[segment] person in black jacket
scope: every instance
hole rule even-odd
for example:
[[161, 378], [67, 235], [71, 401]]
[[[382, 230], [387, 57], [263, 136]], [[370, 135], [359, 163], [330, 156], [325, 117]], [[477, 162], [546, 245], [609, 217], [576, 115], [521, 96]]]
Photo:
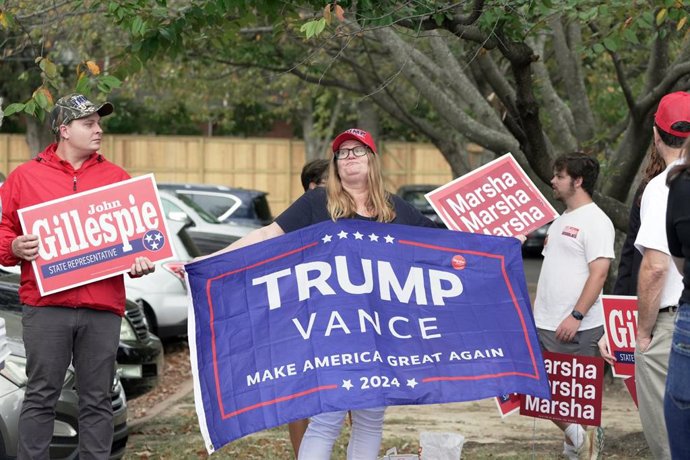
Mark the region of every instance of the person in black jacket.
[[637, 296], [637, 280], [642, 256], [640, 252], [635, 249], [634, 244], [640, 225], [640, 206], [643, 192], [646, 186], [652, 178], [663, 172], [666, 167], [666, 163], [656, 150], [653, 144], [652, 146], [647, 164], [643, 177], [635, 193], [631, 206], [629, 214], [629, 224], [626, 239], [621, 250], [617, 275], [613, 291], [613, 295], [620, 295]]

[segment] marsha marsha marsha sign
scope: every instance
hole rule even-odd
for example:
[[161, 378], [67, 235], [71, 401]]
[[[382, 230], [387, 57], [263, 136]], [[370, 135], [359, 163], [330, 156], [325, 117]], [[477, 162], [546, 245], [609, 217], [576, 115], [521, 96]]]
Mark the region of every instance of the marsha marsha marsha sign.
[[209, 452], [250, 433], [328, 411], [398, 405], [475, 400], [511, 393], [523, 393], [548, 398], [549, 389], [533, 321], [523, 269], [520, 244], [516, 239], [355, 220], [320, 223], [267, 241], [185, 265], [194, 312], [189, 321], [189, 337], [200, 426]]
[[448, 228], [467, 232], [504, 236], [514, 236], [518, 234], [528, 234], [552, 220], [559, 215], [518, 164], [510, 153], [509, 153], [425, 195], [436, 212]]
[[592, 426], [600, 426], [603, 392], [604, 359], [597, 357], [590, 357], [549, 352], [545, 351], [544, 356], [545, 364], [551, 388], [551, 400], [521, 394], [520, 414], [522, 415]]
[[36, 234], [39, 239], [39, 257], [32, 263], [41, 295], [51, 294], [129, 271], [136, 257], [144, 256], [155, 262], [173, 257], [173, 251], [153, 176], [150, 174], [21, 209], [18, 213], [24, 234]]

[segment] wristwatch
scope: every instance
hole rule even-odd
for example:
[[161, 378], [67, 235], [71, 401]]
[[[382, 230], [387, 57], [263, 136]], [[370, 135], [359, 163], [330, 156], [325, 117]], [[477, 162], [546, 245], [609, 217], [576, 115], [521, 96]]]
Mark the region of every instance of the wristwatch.
[[574, 310], [571, 312], [571, 316], [573, 316], [576, 320], [581, 321], [583, 320], [584, 316], [582, 313], [576, 310]]

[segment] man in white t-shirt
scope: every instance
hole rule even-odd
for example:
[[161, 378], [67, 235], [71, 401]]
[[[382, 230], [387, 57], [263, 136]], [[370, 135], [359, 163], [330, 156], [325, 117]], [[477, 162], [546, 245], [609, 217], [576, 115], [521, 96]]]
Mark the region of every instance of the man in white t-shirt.
[[655, 148], [667, 164], [666, 170], [650, 181], [643, 193], [640, 212], [640, 227], [634, 246], [643, 254], [638, 281], [638, 325], [635, 356], [635, 375], [639, 412], [645, 438], [655, 459], [671, 459], [664, 417], [664, 392], [674, 324], [674, 317], [683, 287], [682, 278], [671, 258], [665, 228], [668, 191], [666, 180], [669, 170], [679, 161], [682, 144], [690, 134], [690, 93], [676, 92], [663, 96], [654, 117], [653, 139]]
[[[593, 191], [599, 172], [599, 165], [596, 159], [580, 152], [558, 157], [554, 164], [554, 175], [551, 181], [554, 197], [565, 204], [567, 210], [550, 225], [543, 251], [544, 258], [538, 283], [534, 309], [534, 316], [542, 349], [554, 352], [590, 356], [598, 355], [598, 341], [603, 334], [603, 311], [601, 295], [611, 261], [614, 257], [614, 244], [615, 232], [612, 222], [592, 200]], [[599, 427], [588, 432], [579, 424], [553, 421], [564, 433], [564, 454], [568, 459], [596, 458], [603, 444], [603, 430]]]

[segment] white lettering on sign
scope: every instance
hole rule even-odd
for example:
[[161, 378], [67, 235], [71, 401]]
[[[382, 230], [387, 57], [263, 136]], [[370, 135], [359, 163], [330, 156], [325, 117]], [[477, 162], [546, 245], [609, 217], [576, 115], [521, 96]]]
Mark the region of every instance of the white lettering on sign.
[[[378, 312], [374, 312], [373, 316], [364, 309], [357, 309], [358, 320], [357, 324], [348, 325], [339, 312], [335, 310], [328, 314], [320, 315], [316, 312], [311, 312], [307, 321], [302, 321], [296, 317], [291, 320], [304, 340], [310, 339], [314, 330], [323, 332], [323, 337], [329, 337], [334, 334], [349, 335], [353, 333], [353, 329], [357, 332], [364, 334], [368, 331], [367, 322], [376, 335], [382, 335], [382, 326]], [[420, 337], [425, 340], [442, 337], [440, 333], [432, 333], [438, 329], [435, 317], [431, 317], [412, 319], [402, 316], [394, 316], [384, 323], [386, 331], [396, 338], [405, 339], [413, 338], [410, 330], [413, 326], [418, 329]], [[314, 328], [317, 321], [321, 322], [321, 327]]]
[[[473, 190], [462, 193], [456, 193], [454, 197], [446, 198], [446, 204], [451, 212], [456, 215], [469, 232], [479, 232], [500, 236], [513, 236], [545, 218], [544, 212], [537, 206], [526, 207], [532, 200], [525, 190], [518, 188], [513, 190], [519, 183], [510, 172], [505, 172], [499, 177], [488, 176], [483, 184]], [[497, 222], [506, 216], [514, 216], [498, 226]], [[490, 201], [494, 202], [486, 207], [485, 203]]]
[[[352, 282], [346, 256], [336, 256], [333, 262], [319, 261], [302, 263], [294, 266], [294, 274], [290, 268], [277, 271], [252, 279], [252, 286], [265, 286], [269, 309], [273, 310], [281, 307], [282, 301], [279, 279], [284, 278], [293, 286], [296, 284], [299, 301], [307, 300], [317, 291], [322, 295], [335, 295], [334, 285], [349, 294], [368, 294], [374, 292], [377, 286], [381, 300], [390, 301], [394, 298], [401, 303], [410, 303], [413, 296], [417, 305], [428, 305], [427, 291], [424, 280], [428, 279], [431, 301], [434, 306], [445, 306], [445, 299], [460, 296], [463, 291], [463, 283], [455, 273], [434, 269], [424, 269], [420, 267], [411, 267], [402, 283], [394, 271], [390, 262], [378, 260], [375, 265], [371, 259], [359, 259], [364, 280], [358, 285]], [[342, 328], [335, 318], [331, 328]], [[294, 289], [286, 289], [287, 292], [294, 292]], [[333, 265], [335, 265], [335, 276], [333, 276]]]
[[145, 201], [140, 206], [136, 204], [136, 199], [130, 193], [128, 200], [131, 206], [129, 208], [122, 206], [118, 200], [89, 205], [88, 216], [84, 220], [77, 210], [66, 212], [36, 220], [32, 226], [31, 233], [38, 235], [39, 239], [39, 254], [41, 258], [47, 261], [92, 247], [96, 247], [106, 243], [111, 243], [122, 240], [122, 252], [127, 252], [133, 249], [129, 241], [131, 237], [159, 227], [159, 217], [152, 202]]
[[629, 310], [625, 311], [625, 319], [623, 316], [623, 311], [619, 310], [612, 310], [609, 316], [608, 328], [611, 333], [612, 342], [613, 341], [617, 348], [636, 348], [635, 332], [637, 327], [637, 322], [638, 312]]

